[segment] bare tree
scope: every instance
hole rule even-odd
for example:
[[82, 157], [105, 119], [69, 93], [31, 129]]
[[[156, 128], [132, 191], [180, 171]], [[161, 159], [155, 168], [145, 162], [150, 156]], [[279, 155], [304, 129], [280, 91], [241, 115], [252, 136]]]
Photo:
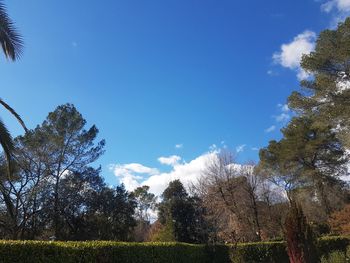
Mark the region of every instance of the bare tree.
[[197, 192], [203, 200], [204, 205], [208, 211], [208, 215], [217, 227], [216, 229], [218, 237], [230, 242], [253, 240], [257, 241], [261, 240], [261, 233], [260, 212], [261, 202], [258, 195], [261, 180], [254, 173], [253, 164], [241, 165], [235, 163], [234, 153], [224, 151], [212, 158], [208, 163], [201, 177], [196, 186]]

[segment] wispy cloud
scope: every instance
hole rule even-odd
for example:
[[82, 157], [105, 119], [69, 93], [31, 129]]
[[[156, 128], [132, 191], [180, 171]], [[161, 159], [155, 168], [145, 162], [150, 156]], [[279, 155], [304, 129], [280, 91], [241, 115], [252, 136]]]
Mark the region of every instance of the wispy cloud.
[[162, 164], [173, 166], [177, 165], [181, 159], [181, 157], [176, 155], [171, 155], [173, 156], [165, 157], [160, 157], [159, 156], [158, 161]]
[[274, 125], [272, 125], [266, 129], [265, 130], [266, 134], [267, 133], [273, 132], [276, 128], [276, 126]]
[[290, 118], [289, 114], [285, 113], [282, 113], [280, 114], [276, 116], [275, 115], [275, 120], [278, 122], [285, 122], [289, 120]]
[[350, 15], [350, 0], [331, 0], [324, 2], [321, 6], [321, 10], [326, 13], [330, 13], [332, 16], [331, 23], [331, 27], [335, 27], [339, 22], [343, 21], [346, 17]]
[[246, 146], [246, 144], [243, 144], [236, 147], [236, 152], [239, 153], [244, 151]]
[[183, 144], [176, 144], [175, 147], [176, 149], [180, 149], [183, 148]]
[[282, 112], [289, 112], [290, 110], [287, 104], [283, 104], [279, 103], [280, 104], [276, 104], [278, 105], [276, 106], [280, 108]]
[[278, 115], [274, 116], [276, 122], [285, 124], [286, 122], [290, 120], [291, 116], [290, 115], [290, 110], [287, 104], [279, 104], [277, 105], [281, 112]]
[[291, 119], [292, 115], [292, 114], [287, 104], [279, 104], [281, 103], [277, 104], [277, 109], [278, 107], [279, 113], [276, 115], [274, 115], [272, 116], [275, 122], [275, 123], [266, 129], [265, 128], [265, 133], [269, 133], [272, 132], [278, 128], [276, 127], [280, 127], [284, 125]]
[[267, 71], [267, 74], [271, 76], [277, 76], [280, 74], [274, 70], [271, 70], [271, 69]]
[[216, 151], [218, 148], [216, 144], [211, 144], [213, 145], [209, 146], [209, 150], [212, 151]]

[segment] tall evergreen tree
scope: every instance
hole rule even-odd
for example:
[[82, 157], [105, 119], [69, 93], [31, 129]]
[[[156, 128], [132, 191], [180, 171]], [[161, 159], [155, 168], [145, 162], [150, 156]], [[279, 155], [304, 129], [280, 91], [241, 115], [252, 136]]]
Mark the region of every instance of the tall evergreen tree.
[[163, 199], [158, 208], [159, 212], [158, 214], [160, 222], [164, 225], [167, 232], [172, 231], [175, 241], [192, 243], [205, 242], [199, 226], [202, 222], [202, 212], [196, 204], [198, 200], [194, 197], [189, 196], [186, 190], [180, 180], [171, 181], [168, 186], [164, 191], [162, 195]]
[[[13, 218], [13, 221], [18, 221], [18, 217], [22, 214], [28, 223], [32, 224], [33, 238], [37, 233], [37, 229], [44, 227], [53, 231], [51, 235], [58, 239], [62, 238], [62, 229], [65, 219], [62, 213], [62, 206], [64, 206], [63, 193], [65, 179], [72, 174], [89, 174], [90, 165], [100, 157], [104, 150], [105, 141], [103, 140], [96, 142], [98, 130], [95, 126], [85, 129], [86, 121], [73, 105], [69, 104], [58, 106], [53, 112], [51, 112], [43, 123], [24, 135], [16, 139], [16, 157], [20, 173], [17, 181], [7, 180], [6, 190], [1, 194], [9, 200], [7, 207], [8, 213], [18, 216]], [[24, 195], [22, 208], [27, 208], [21, 213], [14, 212], [15, 205], [19, 199], [20, 195]], [[45, 217], [39, 216], [44, 214]], [[15, 191], [16, 195], [12, 195]], [[50, 228], [47, 224], [51, 224]]]
[[304, 90], [293, 92], [289, 98], [289, 107], [302, 115], [314, 115], [316, 123], [321, 126], [330, 126], [337, 131], [337, 136], [342, 139], [345, 146], [350, 147], [350, 141], [349, 131], [350, 127], [350, 18], [346, 18], [345, 22], [339, 24], [338, 28], [334, 30], [326, 30], [321, 32], [317, 40], [315, 51], [311, 52], [309, 55], [305, 55], [302, 59], [301, 65], [304, 70], [312, 75], [311, 79], [300, 82]]
[[315, 197], [320, 200], [325, 211], [329, 215], [332, 210], [326, 188], [340, 184], [339, 177], [347, 173], [345, 165], [347, 161], [344, 154], [344, 149], [335, 132], [330, 126], [321, 126], [314, 122], [312, 118], [305, 116], [293, 118], [286, 128], [282, 129], [283, 138], [279, 141], [271, 141], [268, 146], [260, 151], [260, 161], [258, 169], [264, 173], [274, 182], [280, 186], [284, 187], [290, 199], [293, 199], [298, 189], [315, 189]]

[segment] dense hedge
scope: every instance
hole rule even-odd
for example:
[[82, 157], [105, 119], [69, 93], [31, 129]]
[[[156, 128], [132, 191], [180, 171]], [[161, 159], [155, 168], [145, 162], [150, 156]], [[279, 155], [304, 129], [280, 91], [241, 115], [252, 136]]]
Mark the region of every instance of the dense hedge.
[[175, 263], [188, 263], [204, 262], [212, 263], [229, 262], [228, 255], [228, 250], [226, 246], [222, 246], [208, 247], [204, 245], [196, 245], [180, 243], [129, 243], [104, 241], [82, 242], [56, 242], [34, 241], [0, 241], [0, 262], [9, 262], [13, 263], [17, 262], [40, 263], [38, 262], [52, 263], [63, 262], [61, 263], [91, 262], [108, 263], [106, 262], [135, 263], [160, 263], [164, 262]]
[[324, 237], [318, 240], [318, 249], [320, 256], [324, 256], [334, 251], [337, 251], [346, 252], [348, 246], [349, 248], [350, 244], [350, 236], [333, 236], [335, 237], [329, 236], [331, 237]]
[[229, 251], [230, 257], [232, 263], [253, 263], [257, 262], [266, 263], [289, 263], [289, 259], [286, 251], [286, 247], [284, 242], [258, 242], [254, 243], [245, 243], [239, 244], [235, 246], [231, 246]]
[[[267, 242], [245, 243], [239, 244], [236, 246], [231, 246], [230, 251], [230, 257], [232, 263], [289, 263], [285, 242]], [[350, 237], [336, 236], [338, 237], [325, 237], [318, 239], [316, 246], [317, 248], [319, 258], [326, 257], [331, 253], [335, 251], [346, 252], [348, 246], [350, 246]]]
[[[48, 263], [93, 262], [106, 263], [108, 262], [133, 263], [208, 263], [280, 263], [289, 262], [284, 242], [271, 242], [249, 243], [239, 244], [235, 246], [231, 246], [219, 245], [215, 246], [195, 245], [180, 243], [129, 243], [104, 241], [84, 242], [56, 242], [34, 241], [0, 241], [0, 263], [10, 262], [13, 263], [19, 262], [38, 263], [43, 262]], [[320, 256], [326, 256], [333, 251], [346, 251], [346, 247], [350, 245], [350, 237], [329, 237], [320, 239], [317, 245]]]

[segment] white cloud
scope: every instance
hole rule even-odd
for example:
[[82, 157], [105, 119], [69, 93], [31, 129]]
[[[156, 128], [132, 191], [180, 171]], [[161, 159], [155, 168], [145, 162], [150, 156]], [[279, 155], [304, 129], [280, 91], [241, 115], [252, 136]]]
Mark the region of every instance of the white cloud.
[[246, 146], [246, 144], [243, 144], [236, 147], [236, 152], [238, 153], [243, 152]]
[[138, 163], [129, 163], [131, 164], [117, 165], [114, 168], [114, 170], [116, 175], [120, 175], [126, 171], [129, 171], [134, 172], [140, 174], [154, 174], [158, 173], [158, 171], [157, 169], [148, 167]]
[[275, 130], [276, 128], [276, 126], [274, 125], [273, 125], [268, 128], [264, 130], [266, 131], [264, 132], [269, 133]]
[[290, 119], [292, 114], [287, 104], [282, 104], [278, 103], [277, 106], [280, 112], [278, 115], [273, 115], [272, 117], [274, 118], [275, 122], [275, 124], [266, 129], [265, 130], [266, 133], [269, 133], [273, 131], [278, 127], [285, 125]]
[[350, 16], [350, 0], [331, 0], [327, 1], [321, 5], [321, 9], [323, 12], [331, 14], [332, 18], [331, 20], [330, 27], [333, 28], [337, 27], [338, 23], [344, 21], [346, 17]]
[[286, 113], [282, 112], [282, 113], [276, 116], [275, 115], [275, 120], [278, 122], [285, 122], [289, 120], [290, 119], [290, 115]]
[[300, 65], [301, 59], [304, 54], [308, 54], [314, 50], [315, 46], [316, 34], [312, 31], [307, 30], [302, 33], [296, 36], [291, 42], [281, 45], [281, 51], [273, 53], [273, 61], [278, 64], [284, 67], [297, 71], [297, 75], [298, 79], [304, 79], [308, 77], [308, 73], [301, 69]]
[[[170, 172], [161, 172], [157, 169], [144, 166], [140, 164], [137, 164], [136, 167], [143, 167], [143, 169], [136, 169], [139, 171], [148, 171], [153, 172], [149, 174], [145, 173], [144, 176], [140, 176], [140, 173], [136, 172], [131, 169], [124, 168], [130, 166], [129, 164], [119, 165], [110, 165], [111, 169], [114, 173], [125, 186], [128, 191], [133, 191], [137, 186], [148, 185], [150, 188], [150, 192], [160, 196], [170, 182], [176, 179], [178, 179], [187, 187], [194, 183], [198, 180], [206, 166], [207, 162], [213, 158], [217, 157], [218, 151], [212, 151], [201, 155], [188, 163], [186, 162], [175, 165]], [[136, 166], [134, 163], [132, 167]]]
[[335, 9], [339, 12], [350, 12], [350, 0], [330, 0], [332, 1], [327, 1], [327, 2], [321, 5], [321, 10], [328, 13]]
[[216, 151], [218, 148], [216, 144], [211, 144], [213, 145], [209, 146], [209, 150], [212, 151]]
[[180, 149], [183, 148], [183, 144], [176, 144], [175, 147], [176, 149]]
[[223, 140], [220, 142], [221, 148], [226, 149], [227, 147], [227, 145], [225, 141]]
[[159, 156], [158, 161], [162, 164], [173, 166], [177, 165], [178, 163], [181, 159], [181, 157], [176, 155], [171, 155], [173, 156], [165, 157], [160, 157]]
[[278, 72], [273, 70], [269, 69], [267, 72], [268, 75], [273, 76], [277, 76], [280, 74]]
[[277, 104], [277, 105], [280, 109], [282, 112], [289, 112], [290, 110], [287, 104]]
[[252, 147], [251, 150], [254, 151], [259, 151], [259, 148], [255, 147]]
[[110, 170], [112, 170], [115, 176], [119, 177], [120, 179], [120, 183], [122, 183], [125, 185], [126, 189], [134, 189], [139, 186], [139, 185], [138, 181], [144, 177], [145, 175], [149, 176], [150, 175], [158, 174], [159, 173], [158, 169], [145, 166], [141, 164], [135, 163], [132, 163], [128, 164], [114, 164], [109, 166]]
[[279, 122], [286, 123], [291, 118], [290, 114], [290, 110], [287, 104], [277, 104], [277, 106], [281, 112], [279, 115], [273, 116], [275, 119], [275, 121], [279, 123]]

